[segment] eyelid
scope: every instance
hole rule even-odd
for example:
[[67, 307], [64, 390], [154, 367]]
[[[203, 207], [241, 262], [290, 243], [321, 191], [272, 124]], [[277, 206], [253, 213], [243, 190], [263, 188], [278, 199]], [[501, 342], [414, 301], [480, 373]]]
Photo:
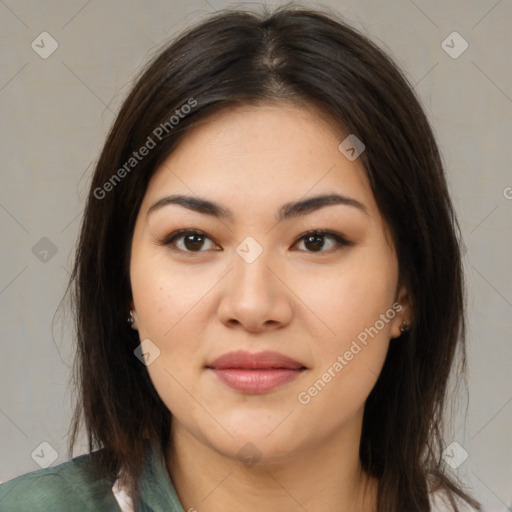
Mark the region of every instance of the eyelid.
[[[334, 239], [337, 244], [336, 250], [342, 247], [354, 245], [354, 242], [350, 241], [342, 234], [334, 231], [323, 229], [311, 229], [298, 236], [292, 246], [294, 246], [309, 236], [314, 235], [328, 237]], [[158, 243], [159, 245], [168, 246], [168, 247], [173, 246], [175, 240], [185, 235], [191, 235], [196, 234], [204, 237], [212, 241], [215, 245], [219, 245], [204, 231], [192, 228], [185, 228], [173, 232]], [[186, 251], [179, 249], [174, 246], [172, 249], [186, 254], [197, 254], [208, 251], [201, 250], [197, 251]], [[325, 251], [299, 251], [310, 254], [319, 254], [332, 252], [332, 249]]]

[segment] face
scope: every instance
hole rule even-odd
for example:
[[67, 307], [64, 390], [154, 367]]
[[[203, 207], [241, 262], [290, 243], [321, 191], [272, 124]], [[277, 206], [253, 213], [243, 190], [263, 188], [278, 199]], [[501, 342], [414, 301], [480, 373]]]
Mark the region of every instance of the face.
[[[345, 136], [309, 107], [269, 106], [241, 106], [226, 110], [194, 128], [152, 177], [137, 217], [131, 248], [130, 274], [135, 324], [148, 357], [147, 370], [158, 393], [182, 431], [227, 457], [234, 457], [246, 443], [252, 443], [268, 459], [314, 450], [346, 432], [359, 433], [364, 403], [382, 369], [390, 339], [399, 336], [401, 322], [408, 320], [405, 291], [396, 294], [398, 271], [396, 254], [359, 159], [351, 161], [337, 148]], [[189, 202], [163, 199], [177, 195], [191, 198]], [[200, 198], [214, 204], [192, 203]], [[329, 199], [310, 200], [322, 196], [333, 196]]]

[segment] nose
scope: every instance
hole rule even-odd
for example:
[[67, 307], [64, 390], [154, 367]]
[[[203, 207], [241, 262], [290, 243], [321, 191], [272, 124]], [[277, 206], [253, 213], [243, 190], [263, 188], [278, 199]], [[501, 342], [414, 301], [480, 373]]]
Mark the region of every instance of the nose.
[[286, 280], [269, 260], [265, 251], [255, 261], [248, 263], [237, 254], [234, 255], [233, 268], [224, 281], [224, 286], [218, 309], [219, 318], [227, 327], [243, 329], [254, 333], [279, 329], [290, 323], [293, 315], [292, 299], [293, 294], [286, 284]]

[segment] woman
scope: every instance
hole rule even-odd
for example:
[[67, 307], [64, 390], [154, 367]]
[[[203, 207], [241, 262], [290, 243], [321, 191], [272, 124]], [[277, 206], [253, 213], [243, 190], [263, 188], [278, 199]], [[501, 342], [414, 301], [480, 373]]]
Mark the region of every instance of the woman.
[[457, 223], [433, 133], [412, 88], [389, 57], [342, 21], [315, 11], [287, 7], [260, 16], [239, 10], [218, 14], [192, 28], [163, 50], [142, 74], [120, 110], [97, 165], [88, 198], [72, 278], [77, 317], [76, 377], [80, 395], [70, 435], [70, 457], [83, 417], [88, 435], [90, 453], [58, 466], [24, 475], [0, 486], [1, 510], [82, 510], [269, 511], [278, 510], [400, 512], [481, 509], [444, 470], [440, 453], [444, 448], [441, 431], [447, 383], [457, 352], [464, 369], [464, 293]]

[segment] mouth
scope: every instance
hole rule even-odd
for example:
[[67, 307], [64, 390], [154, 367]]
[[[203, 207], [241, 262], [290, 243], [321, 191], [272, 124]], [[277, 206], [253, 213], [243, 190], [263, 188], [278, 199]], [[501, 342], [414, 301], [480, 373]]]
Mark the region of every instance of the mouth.
[[248, 394], [260, 394], [270, 392], [299, 377], [308, 368], [301, 363], [279, 353], [268, 351], [253, 353], [245, 351], [237, 351], [228, 353], [216, 359], [205, 367], [217, 376], [220, 382], [237, 391]]

